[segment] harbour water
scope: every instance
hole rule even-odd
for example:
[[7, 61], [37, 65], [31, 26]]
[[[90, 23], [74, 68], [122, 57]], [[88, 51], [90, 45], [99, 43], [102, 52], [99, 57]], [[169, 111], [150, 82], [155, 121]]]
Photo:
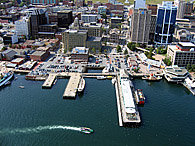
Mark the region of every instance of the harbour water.
[[[159, 145], [168, 146], [195, 146], [195, 141], [194, 137], [195, 133], [195, 99], [193, 95], [189, 93], [187, 89], [181, 85], [167, 83], [165, 80], [158, 82], [149, 83], [139, 79], [135, 79], [134, 82], [135, 88], [142, 88], [147, 99], [144, 107], [138, 107], [141, 115], [142, 123], [138, 128], [119, 127], [116, 103], [115, 90], [110, 80], [99, 80], [86, 78], [86, 86], [83, 95], [77, 96], [75, 100], [71, 100], [63, 99], [62, 96], [65, 88], [68, 82], [68, 79], [59, 79], [52, 89], [42, 89], [43, 81], [27, 81], [23, 75], [15, 75], [19, 77], [16, 81], [13, 80], [11, 85], [0, 90], [0, 145], [12, 146], [41, 145], [53, 146], [54, 145], [68, 145], [73, 146], [77, 145], [90, 146], [109, 146], [129, 145], [144, 146], [155, 146]], [[79, 132], [79, 127], [83, 126], [89, 127], [94, 130], [94, 134], [86, 134]], [[24, 89], [18, 88], [20, 86], [24, 86]]]

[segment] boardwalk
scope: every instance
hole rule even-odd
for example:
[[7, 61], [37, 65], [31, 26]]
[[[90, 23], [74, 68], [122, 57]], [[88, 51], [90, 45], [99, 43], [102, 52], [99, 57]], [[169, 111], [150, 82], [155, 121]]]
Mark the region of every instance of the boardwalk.
[[49, 74], [48, 78], [47, 78], [42, 86], [42, 88], [51, 88], [55, 79], [56, 79], [57, 74]]
[[69, 73], [70, 77], [68, 84], [64, 92], [63, 97], [64, 98], [75, 98], [76, 97], [77, 89], [78, 88], [81, 77], [81, 74], [79, 73]]

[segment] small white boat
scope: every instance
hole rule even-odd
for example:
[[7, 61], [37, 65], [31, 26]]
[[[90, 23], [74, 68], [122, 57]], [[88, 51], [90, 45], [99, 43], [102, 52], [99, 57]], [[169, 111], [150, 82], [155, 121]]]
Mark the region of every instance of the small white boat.
[[16, 76], [14, 80], [17, 80], [19, 78], [17, 77]]
[[104, 76], [97, 76], [98, 81], [99, 80], [103, 80], [107, 78]]
[[81, 78], [78, 89], [78, 92], [82, 92], [84, 90], [85, 86], [85, 82], [84, 78]]
[[24, 87], [25, 86], [20, 86], [18, 87], [23, 89]]
[[116, 80], [116, 78], [113, 78], [112, 80], [112, 84], [115, 84]]

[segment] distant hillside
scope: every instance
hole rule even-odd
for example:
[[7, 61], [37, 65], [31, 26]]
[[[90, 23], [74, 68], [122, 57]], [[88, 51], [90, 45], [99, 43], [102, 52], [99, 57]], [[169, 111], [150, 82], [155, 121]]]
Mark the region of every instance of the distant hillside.
[[[149, 4], [162, 4], [162, 1], [168, 1], [166, 0], [146, 0], [146, 3]], [[95, 3], [98, 1], [104, 3], [108, 2], [108, 0], [92, 0], [94, 4]], [[130, 4], [133, 4], [134, 2], [134, 0], [129, 0]], [[124, 0], [118, 0], [118, 1], [123, 3], [126, 1]], [[175, 1], [173, 0], [168, 0], [171, 1]]]

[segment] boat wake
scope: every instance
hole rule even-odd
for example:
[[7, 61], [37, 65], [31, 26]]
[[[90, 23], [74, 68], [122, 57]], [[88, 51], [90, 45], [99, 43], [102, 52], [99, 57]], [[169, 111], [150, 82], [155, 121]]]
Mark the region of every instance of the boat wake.
[[50, 130], [60, 129], [63, 130], [67, 130], [80, 131], [81, 129], [81, 127], [74, 127], [68, 126], [58, 125], [55, 125], [51, 126], [39, 126], [34, 128], [30, 127], [32, 128], [24, 128], [10, 129], [6, 129], [0, 130], [0, 134], [13, 134], [24, 133], [28, 134], [29, 133], [39, 133], [43, 131]]

